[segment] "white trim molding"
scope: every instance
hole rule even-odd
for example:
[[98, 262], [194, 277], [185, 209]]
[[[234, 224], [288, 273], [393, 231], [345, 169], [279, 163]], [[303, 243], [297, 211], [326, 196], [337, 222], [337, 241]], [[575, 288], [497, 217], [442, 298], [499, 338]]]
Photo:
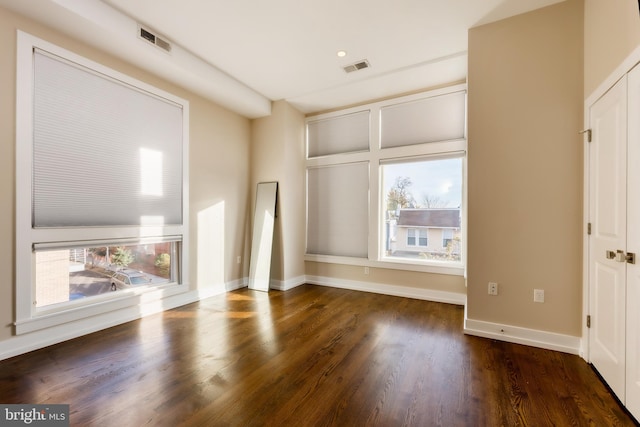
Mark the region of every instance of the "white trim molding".
[[196, 290], [197, 296], [196, 300], [194, 302], [215, 296], [220, 295], [224, 293], [234, 291], [242, 288], [247, 287], [248, 281], [247, 277], [239, 279], [224, 283], [220, 283], [212, 285], [208, 285], [203, 287]]
[[367, 282], [338, 279], [320, 276], [306, 276], [306, 283], [323, 286], [382, 294], [386, 295], [403, 297], [451, 304], [460, 305], [464, 305], [466, 300], [466, 295], [459, 293], [395, 285], [380, 283]]
[[306, 278], [304, 275], [288, 279], [283, 281], [271, 279], [270, 284], [270, 289], [282, 291], [286, 291], [302, 285], [306, 283]]
[[580, 337], [571, 336], [544, 331], [525, 328], [477, 320], [469, 319], [468, 320], [465, 309], [464, 334], [524, 345], [578, 355], [580, 354], [581, 341]]
[[601, 97], [621, 78], [626, 74], [640, 62], [640, 46], [638, 46], [615, 68], [600, 84], [585, 100], [585, 107], [587, 108], [597, 101]]

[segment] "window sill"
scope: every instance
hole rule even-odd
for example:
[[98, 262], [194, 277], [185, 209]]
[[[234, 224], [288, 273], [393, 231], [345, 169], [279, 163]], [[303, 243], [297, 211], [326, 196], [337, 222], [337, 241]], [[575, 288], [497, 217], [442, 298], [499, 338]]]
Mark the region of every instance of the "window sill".
[[381, 260], [372, 260], [361, 258], [344, 257], [324, 255], [306, 254], [305, 261], [367, 267], [429, 273], [459, 276], [465, 276], [465, 268], [462, 262], [458, 263], [454, 263], [434, 262], [409, 260], [385, 258]]
[[28, 319], [17, 320], [14, 324], [17, 335], [28, 333], [79, 320], [121, 309], [157, 301], [160, 302], [162, 299], [188, 291], [188, 285], [172, 283], [165, 285], [136, 291], [132, 290], [124, 291], [118, 295], [94, 299], [94, 300], [81, 305], [69, 303], [68, 308], [61, 307], [56, 310], [44, 310]]

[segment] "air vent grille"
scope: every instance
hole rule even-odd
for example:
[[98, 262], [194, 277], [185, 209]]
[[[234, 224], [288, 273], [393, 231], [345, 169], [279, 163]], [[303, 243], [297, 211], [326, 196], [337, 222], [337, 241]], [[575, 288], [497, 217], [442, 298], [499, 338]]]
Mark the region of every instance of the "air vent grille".
[[345, 72], [349, 73], [360, 70], [365, 69], [370, 67], [370, 63], [366, 60], [362, 60], [350, 65], [344, 67]]
[[168, 42], [158, 37], [156, 37], [155, 45], [162, 49], [163, 49], [168, 52], [172, 51], [171, 50], [171, 44]]
[[146, 29], [139, 25], [139, 32], [138, 36], [142, 39], [150, 43], [167, 52], [171, 52], [171, 43], [161, 38], [152, 32]]

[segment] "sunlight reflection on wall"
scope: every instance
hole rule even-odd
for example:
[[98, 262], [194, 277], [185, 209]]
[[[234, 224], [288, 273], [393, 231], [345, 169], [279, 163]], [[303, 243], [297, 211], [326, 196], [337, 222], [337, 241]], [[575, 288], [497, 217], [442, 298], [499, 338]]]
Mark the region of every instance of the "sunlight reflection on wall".
[[225, 267], [224, 263], [225, 253], [225, 202], [222, 201], [206, 209], [199, 211], [197, 217], [197, 249], [196, 253], [197, 259], [197, 276], [196, 281], [199, 288], [213, 286], [225, 288]]
[[162, 196], [163, 194], [163, 153], [159, 151], [144, 148], [140, 148], [141, 195]]

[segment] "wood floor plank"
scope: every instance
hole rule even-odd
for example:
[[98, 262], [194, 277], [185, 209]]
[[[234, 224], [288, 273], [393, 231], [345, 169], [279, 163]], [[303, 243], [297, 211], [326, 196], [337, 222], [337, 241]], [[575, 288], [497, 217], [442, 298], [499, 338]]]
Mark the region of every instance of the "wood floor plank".
[[67, 403], [71, 405], [71, 425], [82, 426], [352, 426], [634, 426], [634, 420], [625, 412], [586, 362], [576, 356], [464, 335], [462, 331], [463, 309], [457, 306], [318, 286], [305, 285], [286, 292], [236, 291], [0, 362], [0, 403]]

